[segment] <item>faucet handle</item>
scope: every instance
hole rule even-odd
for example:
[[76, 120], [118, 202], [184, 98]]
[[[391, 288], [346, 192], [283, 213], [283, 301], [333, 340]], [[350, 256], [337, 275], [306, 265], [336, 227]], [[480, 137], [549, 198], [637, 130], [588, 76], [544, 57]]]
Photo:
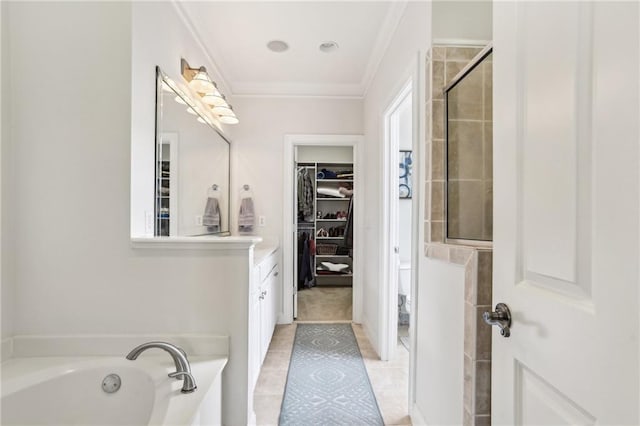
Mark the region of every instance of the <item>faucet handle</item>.
[[195, 381], [191, 373], [187, 371], [177, 371], [168, 375], [168, 376], [172, 378], [179, 378], [177, 379], [183, 378], [184, 382], [183, 386], [181, 390], [182, 393], [189, 393], [194, 392], [197, 388]]
[[183, 377], [188, 376], [192, 381], [193, 379], [193, 377], [190, 372], [184, 371], [175, 371], [177, 372], [170, 373], [167, 375], [171, 378], [175, 378], [179, 380], [185, 378]]

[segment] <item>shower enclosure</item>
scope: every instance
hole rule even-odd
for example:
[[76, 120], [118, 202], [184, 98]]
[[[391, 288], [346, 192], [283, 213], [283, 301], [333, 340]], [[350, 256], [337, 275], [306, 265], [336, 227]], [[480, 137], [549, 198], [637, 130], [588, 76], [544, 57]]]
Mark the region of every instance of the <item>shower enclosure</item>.
[[446, 216], [446, 237], [448, 241], [467, 241], [480, 242], [492, 240], [493, 214], [492, 111], [492, 49], [489, 45], [475, 57], [466, 67], [462, 69], [444, 89], [445, 113], [446, 161], [446, 198], [445, 202]]

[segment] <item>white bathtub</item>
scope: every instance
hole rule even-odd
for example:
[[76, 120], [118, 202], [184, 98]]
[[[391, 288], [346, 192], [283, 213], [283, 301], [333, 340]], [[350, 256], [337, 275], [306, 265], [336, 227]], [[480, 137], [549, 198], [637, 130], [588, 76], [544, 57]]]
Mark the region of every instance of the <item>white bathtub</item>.
[[[174, 370], [173, 363], [168, 355], [163, 356], [142, 354], [137, 361], [129, 361], [123, 357], [43, 358], [22, 358], [12, 359], [2, 364], [1, 425], [10, 425], [207, 425], [220, 423], [220, 377], [227, 359], [215, 359], [199, 357], [190, 358], [192, 371], [199, 389], [187, 395], [180, 392], [182, 381], [167, 377], [168, 373]], [[101, 384], [106, 375], [114, 373], [120, 376], [122, 383], [120, 390], [110, 394], [103, 392]]]

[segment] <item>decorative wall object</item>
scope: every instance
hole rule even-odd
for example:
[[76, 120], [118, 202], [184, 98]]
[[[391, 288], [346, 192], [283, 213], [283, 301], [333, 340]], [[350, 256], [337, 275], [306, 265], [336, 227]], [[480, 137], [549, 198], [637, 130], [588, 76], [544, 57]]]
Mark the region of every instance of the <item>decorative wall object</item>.
[[399, 199], [408, 199], [412, 198], [412, 167], [413, 163], [412, 156], [412, 151], [408, 150], [409, 151], [400, 150], [399, 161]]

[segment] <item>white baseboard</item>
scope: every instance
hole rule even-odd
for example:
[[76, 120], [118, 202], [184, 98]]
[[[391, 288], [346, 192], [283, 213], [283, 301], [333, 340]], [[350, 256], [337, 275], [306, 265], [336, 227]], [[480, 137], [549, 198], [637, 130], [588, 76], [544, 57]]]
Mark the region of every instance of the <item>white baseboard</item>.
[[411, 408], [410, 413], [411, 420], [413, 425], [416, 426], [427, 426], [427, 422], [424, 419], [424, 417], [421, 412], [418, 408], [416, 404], [414, 403]]

